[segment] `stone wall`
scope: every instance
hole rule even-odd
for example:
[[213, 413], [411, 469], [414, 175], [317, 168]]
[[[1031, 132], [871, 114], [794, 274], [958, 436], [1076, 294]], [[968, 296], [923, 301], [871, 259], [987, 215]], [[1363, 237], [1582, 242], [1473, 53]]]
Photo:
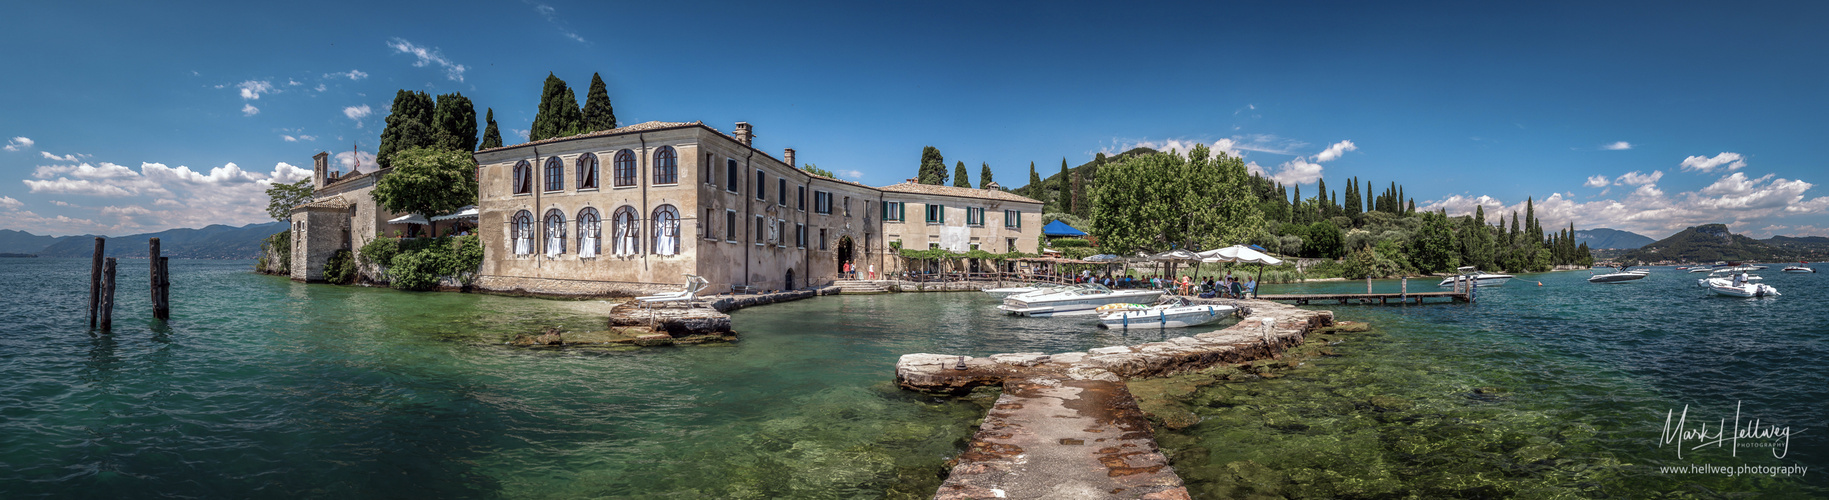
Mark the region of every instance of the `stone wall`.
[[477, 290], [506, 294], [553, 297], [630, 297], [680, 291], [684, 284], [666, 284], [598, 281], [506, 276], [477, 276], [471, 286]]

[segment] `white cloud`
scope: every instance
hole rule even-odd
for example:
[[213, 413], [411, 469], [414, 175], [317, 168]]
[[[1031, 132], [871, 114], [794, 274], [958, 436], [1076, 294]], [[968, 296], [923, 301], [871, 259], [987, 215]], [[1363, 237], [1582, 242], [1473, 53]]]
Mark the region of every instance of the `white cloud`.
[[[294, 182], [311, 177], [311, 171], [282, 162], [276, 163], [270, 173], [245, 171], [234, 162], [200, 172], [185, 166], [171, 167], [161, 163], [144, 162], [136, 169], [105, 162], [97, 164], [39, 166], [34, 178], [21, 181], [34, 193], [92, 196], [106, 201], [98, 206], [54, 200], [52, 204], [103, 216], [104, 223], [65, 216], [45, 217], [15, 211], [0, 219], [0, 227], [31, 228], [41, 233], [60, 234], [125, 234], [163, 230], [175, 227], [200, 227], [211, 224], [239, 225], [271, 220], [265, 213], [267, 198], [264, 191], [275, 182]], [[10, 204], [0, 200], [0, 209], [9, 208]]]
[[56, 206], [64, 207], [68, 207], [75, 206], [69, 203], [59, 200], [52, 200], [51, 203]]
[[[1560, 193], [1536, 201], [1534, 209], [1546, 228], [1566, 227], [1571, 221], [1579, 228], [1607, 227], [1637, 232], [1653, 238], [1661, 238], [1687, 227], [1709, 223], [1727, 223], [1737, 231], [1748, 231], [1773, 225], [1774, 219], [1802, 215], [1820, 215], [1829, 213], [1829, 196], [1807, 198], [1807, 191], [1815, 186], [1809, 182], [1783, 179], [1771, 174], [1752, 179], [1743, 173], [1730, 174], [1699, 190], [1669, 194], [1655, 184], [1658, 171], [1650, 175], [1639, 175], [1636, 180], [1645, 181], [1620, 199], [1606, 199], [1582, 203]], [[1452, 216], [1470, 213], [1475, 205], [1484, 205], [1489, 216], [1523, 211], [1524, 202], [1505, 204], [1487, 196], [1474, 197], [1455, 195], [1418, 207], [1426, 210], [1447, 209]], [[1635, 185], [1630, 182], [1615, 185]]]
[[370, 106], [364, 104], [357, 106], [351, 106], [343, 108], [343, 113], [350, 119], [358, 121], [372, 114], [372, 110]]
[[280, 162], [276, 164], [272, 173], [268, 174], [268, 179], [274, 183], [290, 183], [313, 177], [313, 171], [301, 168], [284, 162]]
[[282, 139], [287, 142], [311, 141], [316, 140], [316, 136], [306, 135], [300, 135], [296, 136], [290, 135], [281, 135]]
[[1313, 183], [1322, 178], [1323, 167], [1317, 163], [1310, 162], [1303, 158], [1298, 157], [1280, 165], [1275, 173], [1270, 175], [1271, 179], [1286, 185]]
[[1632, 149], [1632, 145], [1625, 141], [1618, 141], [1613, 143], [1602, 145], [1601, 148], [1607, 150], [1628, 150]]
[[17, 209], [23, 207], [23, 202], [8, 196], [0, 196], [0, 208], [11, 209]]
[[547, 4], [540, 3], [533, 4], [536, 12], [541, 15], [559, 31], [565, 37], [581, 43], [590, 43], [582, 37], [569, 29], [563, 21], [555, 15], [556, 11], [553, 7]]
[[22, 180], [32, 193], [68, 194], [103, 196], [127, 196], [133, 194], [125, 189], [113, 185], [82, 179], [70, 179], [61, 177], [53, 180]]
[[288, 79], [287, 85], [290, 86], [295, 86], [302, 85], [302, 83], [295, 80]]
[[846, 170], [834, 172], [844, 178], [852, 180], [861, 180], [865, 173], [860, 170]]
[[256, 107], [250, 104], [244, 104], [244, 108], [241, 110], [244, 116], [254, 116], [260, 112], [259, 108]]
[[86, 158], [92, 155], [75, 153], [60, 156], [46, 151], [40, 151], [40, 156], [46, 159], [55, 161], [76, 162], [81, 161], [81, 158]]
[[354, 153], [346, 151], [334, 154], [334, 161], [342, 168], [344, 172], [350, 172], [359, 167], [368, 171], [373, 171], [377, 168], [374, 154], [367, 152], [360, 152]]
[[359, 70], [352, 70], [347, 72], [329, 73], [323, 75], [323, 78], [347, 78], [353, 81], [358, 81], [368, 77], [368, 74]]
[[1584, 187], [1597, 188], [1607, 187], [1610, 183], [1608, 178], [1603, 175], [1597, 175], [1586, 178], [1588, 180], [1584, 183]]
[[317, 92], [321, 92], [326, 91], [327, 87], [325, 84], [319, 83], [313, 90]]
[[243, 82], [237, 86], [240, 96], [245, 100], [255, 100], [259, 99], [261, 94], [266, 93], [277, 93], [277, 89], [268, 81], [260, 81], [251, 80]]
[[135, 205], [130, 205], [125, 207], [107, 206], [103, 207], [99, 212], [103, 215], [112, 215], [129, 216], [150, 214], [151, 210]]
[[413, 65], [417, 67], [425, 67], [431, 64], [436, 64], [445, 70], [448, 79], [459, 82], [464, 82], [463, 75], [467, 68], [463, 65], [456, 63], [444, 57], [437, 48], [431, 48], [421, 47], [403, 39], [396, 37], [387, 42], [388, 46], [394, 49], [398, 52], [413, 55], [416, 59]]
[[1353, 151], [1357, 149], [1356, 145], [1350, 140], [1344, 140], [1330, 146], [1320, 153], [1315, 156], [1314, 162], [1327, 162], [1338, 158], [1346, 152]]
[[1723, 152], [1711, 158], [1703, 156], [1689, 156], [1680, 163], [1682, 170], [1695, 170], [1703, 172], [1711, 172], [1715, 169], [1725, 166], [1728, 171], [1739, 170], [1747, 165], [1742, 155], [1731, 152]]
[[35, 143], [32, 139], [21, 136], [13, 137], [2, 149], [9, 152], [13, 152], [20, 151], [24, 149], [32, 147]]
[[1650, 174], [1642, 174], [1638, 171], [1633, 171], [1618, 177], [1614, 184], [1617, 185], [1644, 185], [1653, 184], [1659, 181], [1664, 173], [1660, 171], [1655, 171]]

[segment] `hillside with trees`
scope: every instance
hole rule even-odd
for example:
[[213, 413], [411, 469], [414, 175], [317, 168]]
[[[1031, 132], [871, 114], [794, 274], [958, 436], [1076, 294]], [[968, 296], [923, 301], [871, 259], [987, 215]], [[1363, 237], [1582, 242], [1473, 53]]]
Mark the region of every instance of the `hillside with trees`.
[[1829, 257], [1829, 238], [1815, 237], [1777, 237], [1767, 240], [1759, 240], [1731, 232], [1725, 224], [1707, 224], [1688, 228], [1671, 236], [1622, 255], [1618, 260], [1643, 263], [1669, 261], [1684, 263], [1699, 263], [1719, 261], [1770, 262], [1818, 259]]

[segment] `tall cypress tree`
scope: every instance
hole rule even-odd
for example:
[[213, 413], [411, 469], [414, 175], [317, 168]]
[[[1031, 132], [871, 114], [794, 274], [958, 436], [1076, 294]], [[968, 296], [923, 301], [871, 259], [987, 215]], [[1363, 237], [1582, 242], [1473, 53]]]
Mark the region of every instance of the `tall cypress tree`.
[[926, 146], [923, 150], [917, 176], [917, 182], [921, 184], [936, 185], [944, 185], [947, 175], [944, 159], [940, 151], [932, 146]]
[[967, 170], [962, 161], [958, 161], [953, 176], [954, 180], [953, 187], [971, 188]]
[[549, 76], [544, 83], [539, 110], [533, 122], [530, 134], [530, 142], [549, 138], [569, 136], [585, 132], [582, 112], [579, 107], [575, 95], [565, 82], [549, 72]]
[[390, 167], [393, 155], [400, 151], [417, 147], [428, 147], [436, 145], [436, 134], [433, 125], [434, 104], [431, 97], [423, 92], [403, 90], [397, 91], [396, 97], [385, 120], [386, 125], [382, 133], [376, 157], [377, 163], [384, 168]]
[[503, 147], [503, 142], [498, 127], [493, 117], [493, 113], [492, 108], [488, 108], [486, 112], [486, 128], [482, 138], [478, 146], [479, 150], [492, 148]]
[[1035, 168], [1034, 162], [1032, 160], [1030, 167], [1029, 185], [1031, 189], [1031, 194], [1035, 194], [1038, 198], [1044, 198], [1041, 194], [1034, 190], [1042, 188], [1041, 179]]
[[582, 111], [585, 131], [591, 132], [614, 129], [618, 126], [610, 99], [607, 94], [606, 86], [598, 73], [593, 73], [592, 81], [587, 93], [586, 103]]
[[991, 170], [988, 165], [988, 161], [981, 165], [979, 188], [988, 188], [993, 182], [993, 178]]
[[1084, 194], [1084, 179], [1080, 172], [1073, 172], [1071, 185], [1072, 187], [1072, 205], [1074, 209], [1071, 213], [1083, 217], [1088, 216], [1091, 208]]
[[436, 102], [433, 120], [436, 146], [446, 149], [460, 151], [472, 151], [476, 149], [477, 141], [477, 125], [472, 102], [460, 93], [439, 95]]
[[1318, 206], [1321, 218], [1327, 218], [1332, 216], [1332, 202], [1328, 199], [1329, 193], [1326, 187], [1324, 178], [1318, 180]]
[[1064, 157], [1061, 164], [1061, 170], [1056, 188], [1059, 205], [1057, 208], [1060, 212], [1069, 213], [1073, 212], [1074, 205], [1069, 185], [1068, 164]]

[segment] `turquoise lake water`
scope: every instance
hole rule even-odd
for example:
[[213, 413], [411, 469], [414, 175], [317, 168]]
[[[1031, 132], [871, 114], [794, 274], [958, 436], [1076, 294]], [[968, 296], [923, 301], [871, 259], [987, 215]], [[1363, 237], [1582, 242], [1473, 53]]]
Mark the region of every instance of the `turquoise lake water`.
[[[510, 336], [555, 326], [574, 331], [599, 327], [604, 303], [297, 284], [248, 272], [251, 262], [172, 261], [173, 320], [166, 326], [149, 320], [143, 260], [123, 260], [115, 333], [95, 336], [86, 328], [86, 259], [0, 259], [0, 282], [16, 285], [0, 305], [0, 498], [78, 497], [749, 498], [925, 498], [939, 485], [943, 461], [957, 454], [990, 396], [941, 401], [893, 388], [893, 363], [901, 353], [1057, 352], [1160, 339], [1158, 332], [1112, 333], [1073, 319], [1017, 319], [997, 315], [988, 296], [972, 293], [824, 297], [739, 311], [732, 318], [743, 339], [733, 344], [633, 350], [529, 350], [500, 345]], [[1640, 283], [1591, 286], [1579, 272], [1532, 275], [1483, 293], [1480, 305], [1333, 307], [1341, 319], [1367, 321], [1377, 328], [1286, 377], [1203, 390], [1202, 424], [1161, 436], [1198, 497], [1281, 496], [1636, 496], [1635, 492], [1819, 494], [1829, 462], [1828, 326], [1824, 275], [1764, 274], [1786, 296], [1759, 300], [1716, 298], [1695, 287], [1693, 276], [1660, 268]], [[1746, 438], [1732, 457], [1728, 447], [1659, 446], [1666, 412], [1690, 408], [1690, 427], [1732, 418], [1737, 402], [1745, 419], [1791, 428], [1793, 438], [1783, 460]], [[1659, 473], [1658, 465], [1809, 465], [1804, 479]], [[1464, 474], [1510, 475], [1529, 489], [1438, 488], [1421, 484]], [[1371, 485], [1359, 490], [1307, 476], [1270, 477], [1247, 463], [1289, 471], [1334, 471]], [[1266, 291], [1362, 290], [1364, 283], [1291, 285]], [[1239, 418], [1239, 407], [1260, 412], [1257, 425]], [[1350, 450], [1331, 459], [1314, 450]]]

